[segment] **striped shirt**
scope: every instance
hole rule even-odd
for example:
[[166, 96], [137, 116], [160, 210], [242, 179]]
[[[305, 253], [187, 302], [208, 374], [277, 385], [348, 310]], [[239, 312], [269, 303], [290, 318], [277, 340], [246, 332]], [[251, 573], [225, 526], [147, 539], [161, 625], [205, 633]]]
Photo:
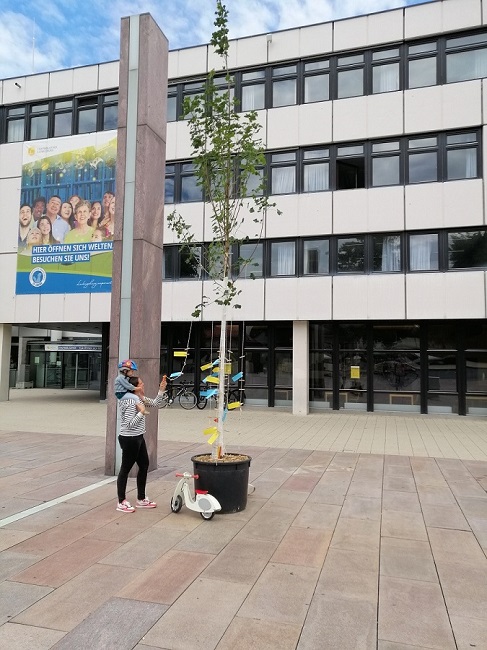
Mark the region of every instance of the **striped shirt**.
[[155, 399], [144, 397], [144, 402], [134, 393], [127, 393], [119, 400], [121, 417], [120, 435], [127, 436], [133, 436], [144, 435], [146, 430], [145, 421], [145, 416], [140, 413], [135, 406], [139, 403], [143, 403], [148, 407], [152, 407], [159, 408], [163, 403], [163, 392], [159, 391]]

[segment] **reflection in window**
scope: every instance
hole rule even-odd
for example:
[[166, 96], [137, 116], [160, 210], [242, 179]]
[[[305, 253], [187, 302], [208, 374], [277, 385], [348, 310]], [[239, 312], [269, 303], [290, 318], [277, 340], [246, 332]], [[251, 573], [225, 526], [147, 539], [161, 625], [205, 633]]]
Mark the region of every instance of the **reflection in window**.
[[487, 233], [484, 231], [468, 231], [466, 232], [457, 232], [448, 234], [448, 269], [454, 269], [479, 268], [487, 268]]
[[347, 238], [338, 238], [337, 243], [337, 272], [351, 272], [360, 273], [364, 272], [364, 254], [365, 250], [364, 243], [364, 237], [351, 237]]
[[303, 156], [304, 163], [303, 180], [303, 192], [325, 191], [329, 189], [329, 162], [320, 162], [329, 158], [329, 149], [314, 150], [304, 151]]
[[401, 244], [399, 235], [378, 235], [373, 237], [373, 272], [396, 272], [401, 270]]
[[436, 85], [437, 81], [437, 65], [436, 50], [437, 46], [435, 42], [426, 43], [411, 45], [408, 49], [409, 58], [408, 67], [408, 88], [414, 88]]
[[271, 242], [271, 276], [284, 276], [295, 275], [295, 241], [290, 242]]
[[408, 159], [409, 171], [409, 183], [417, 183], [437, 181], [438, 177], [438, 163], [437, 140], [436, 136], [428, 138], [418, 138], [409, 140], [409, 148], [410, 150]]
[[192, 246], [190, 247], [185, 247], [180, 249], [180, 278], [186, 279], [191, 278], [201, 279], [202, 269], [201, 263], [202, 259], [202, 250], [201, 246]]
[[364, 54], [355, 55], [339, 57], [337, 62], [338, 68], [338, 89], [337, 98], [343, 98], [359, 96], [364, 94], [364, 71], [363, 67], [364, 59]]
[[477, 137], [476, 133], [464, 133], [460, 134], [455, 134], [447, 135], [447, 176], [448, 180], [472, 178], [477, 177], [477, 147], [472, 145], [477, 145]]
[[411, 271], [427, 271], [438, 270], [438, 235], [433, 233], [431, 234], [418, 234], [409, 236], [409, 267]]
[[43, 115], [41, 116], [32, 116], [30, 123], [30, 137], [32, 140], [39, 139], [43, 139], [48, 137], [48, 115]]
[[249, 243], [240, 245], [239, 254], [240, 259], [239, 266], [239, 277], [246, 279], [246, 278], [261, 277], [263, 276], [263, 243]]
[[[273, 107], [277, 107], [296, 104], [296, 74], [297, 68], [294, 64], [290, 66], [286, 66], [274, 68], [272, 72], [273, 80], [272, 88], [273, 98]], [[288, 77], [290, 76], [293, 78], [279, 79], [282, 77]]]
[[306, 63], [304, 69], [305, 78], [304, 79], [304, 102], [307, 103], [321, 101], [325, 101], [329, 99], [329, 72], [328, 74], [329, 65], [329, 61], [313, 61], [315, 62]]
[[78, 133], [90, 133], [96, 131], [96, 123], [97, 109], [95, 108], [90, 109], [80, 110], [78, 113]]
[[245, 112], [252, 110], [259, 110], [265, 108], [265, 70], [256, 70], [254, 71], [242, 73], [242, 91], [241, 110]]
[[198, 180], [194, 172], [194, 165], [190, 163], [182, 165], [181, 184], [181, 202], [189, 202], [202, 201], [203, 197], [202, 187], [198, 184]]
[[378, 93], [389, 92], [399, 90], [399, 85], [400, 79], [399, 74], [400, 66], [398, 61], [377, 64], [376, 61], [386, 61], [392, 59], [399, 59], [399, 48], [392, 49], [379, 51], [372, 54], [373, 66], [372, 70], [373, 86], [373, 93]]
[[447, 54], [446, 60], [447, 70], [447, 82], [454, 82], [463, 81], [480, 78], [487, 76], [487, 49], [476, 50], [451, 54]]
[[307, 240], [303, 242], [303, 271], [304, 275], [308, 275], [327, 274], [329, 271], [329, 239], [318, 239], [316, 240]]
[[[373, 187], [399, 184], [400, 180], [400, 159], [399, 155], [400, 145], [398, 141], [393, 142], [375, 143], [372, 144], [372, 183]], [[391, 152], [397, 152], [392, 155]]]

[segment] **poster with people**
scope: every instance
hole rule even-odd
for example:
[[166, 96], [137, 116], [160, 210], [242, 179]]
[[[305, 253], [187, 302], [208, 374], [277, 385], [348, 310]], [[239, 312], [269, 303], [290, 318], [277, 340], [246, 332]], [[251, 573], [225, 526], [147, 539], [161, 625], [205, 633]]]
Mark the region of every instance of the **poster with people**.
[[19, 216], [16, 294], [100, 293], [111, 292], [112, 277], [113, 238], [115, 219], [116, 130], [69, 137], [34, 141], [24, 143]]

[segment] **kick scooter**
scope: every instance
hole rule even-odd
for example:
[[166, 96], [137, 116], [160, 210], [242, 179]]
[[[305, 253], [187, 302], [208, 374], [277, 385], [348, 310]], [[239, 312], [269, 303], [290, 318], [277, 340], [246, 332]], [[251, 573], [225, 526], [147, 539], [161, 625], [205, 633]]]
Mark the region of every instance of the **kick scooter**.
[[171, 508], [172, 512], [177, 513], [182, 509], [183, 503], [189, 509], [200, 513], [201, 517], [206, 520], [212, 519], [216, 511], [221, 510], [221, 505], [217, 499], [206, 491], [202, 490], [195, 490], [195, 498], [193, 499], [189, 489], [188, 481], [193, 478], [198, 479], [199, 475], [193, 475], [185, 471], [183, 474], [179, 473], [176, 474], [180, 479], [175, 489], [174, 494], [171, 500]]

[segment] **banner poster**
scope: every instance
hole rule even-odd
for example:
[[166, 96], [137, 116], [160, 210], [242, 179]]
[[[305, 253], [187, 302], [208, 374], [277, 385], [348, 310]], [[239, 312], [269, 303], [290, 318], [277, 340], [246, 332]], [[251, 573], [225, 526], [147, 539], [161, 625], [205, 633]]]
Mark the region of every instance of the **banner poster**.
[[115, 216], [116, 130], [54, 139], [24, 142], [19, 219], [16, 287], [16, 294], [111, 293], [112, 277], [113, 235]]

